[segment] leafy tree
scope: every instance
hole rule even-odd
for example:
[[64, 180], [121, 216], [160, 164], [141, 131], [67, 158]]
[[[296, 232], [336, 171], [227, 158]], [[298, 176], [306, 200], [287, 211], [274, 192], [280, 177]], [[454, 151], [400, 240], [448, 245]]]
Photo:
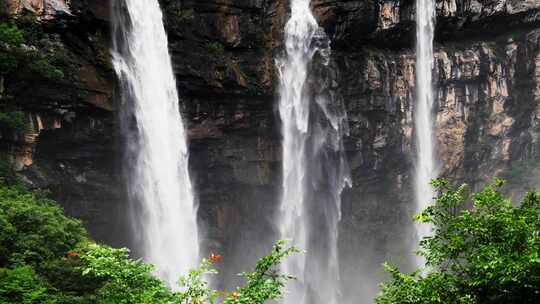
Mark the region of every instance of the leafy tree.
[[44, 197], [37, 193], [33, 193], [17, 187], [0, 186], [0, 221], [4, 223], [0, 233], [0, 267], [9, 264], [23, 264], [38, 266], [47, 261], [63, 256], [80, 242], [86, 238], [86, 233], [80, 222], [74, 219], [66, 217], [55, 202]]
[[248, 303], [255, 304], [280, 297], [282, 288], [290, 277], [280, 274], [277, 270], [282, 259], [296, 250], [285, 246], [284, 242], [278, 242], [268, 256], [263, 257], [258, 263], [254, 272], [242, 274], [246, 277], [247, 285], [231, 293], [218, 292], [210, 288], [206, 280], [207, 275], [217, 273], [211, 263], [219, 259], [204, 260], [200, 268], [192, 270], [187, 276], [179, 280], [181, 292], [173, 292], [160, 280], [153, 275], [153, 266], [138, 260], [130, 259], [128, 249], [116, 249], [94, 243], [90, 240], [80, 221], [67, 217], [55, 202], [47, 198], [44, 192], [29, 191], [19, 183], [8, 166], [6, 170], [0, 170], [0, 175], [4, 175], [0, 180], [0, 303], [47, 304], [88, 304], [92, 303], [113, 304], [215, 304], [219, 295], [224, 297], [223, 303], [232, 304]]
[[2, 170], [0, 174], [4, 175], [0, 180], [0, 286], [4, 287], [0, 292], [0, 303], [87, 303], [93, 297], [92, 292], [97, 288], [95, 281], [85, 281], [80, 270], [80, 262], [68, 256], [69, 252], [79, 244], [87, 241], [87, 234], [80, 222], [64, 215], [63, 210], [53, 201], [47, 198], [44, 191], [28, 191], [10, 170]]
[[27, 266], [20, 266], [10, 269], [0, 268], [0, 295], [0, 303], [26, 304], [53, 303], [47, 294], [48, 290], [42, 281], [31, 267]]
[[283, 288], [287, 282], [293, 278], [286, 274], [282, 274], [276, 269], [276, 265], [280, 264], [282, 260], [292, 253], [298, 253], [297, 249], [293, 247], [286, 247], [285, 241], [278, 241], [270, 254], [262, 258], [258, 261], [254, 272], [241, 274], [247, 279], [246, 286], [237, 289], [222, 303], [227, 304], [261, 304], [268, 300], [277, 300], [281, 298]]
[[[429, 207], [418, 216], [418, 220], [431, 224], [435, 227], [433, 236], [422, 239], [420, 254], [426, 258], [427, 274], [420, 270], [412, 274], [403, 274], [394, 267], [385, 265], [392, 278], [382, 285], [381, 293], [376, 300], [377, 304], [405, 303], [538, 303], [540, 299], [540, 193], [529, 192], [517, 208], [498, 191], [504, 182], [496, 179], [493, 185], [486, 186], [482, 191], [469, 195], [466, 185], [453, 190], [445, 180], [436, 180], [432, 183], [440, 193], [433, 206]], [[473, 207], [470, 211], [464, 208], [471, 203]]]
[[97, 293], [98, 303], [113, 303], [117, 304], [130, 303], [163, 304], [169, 303], [184, 304], [215, 304], [219, 296], [224, 295], [225, 297], [223, 304], [261, 304], [269, 300], [276, 300], [280, 298], [285, 284], [292, 277], [281, 274], [277, 271], [279, 263], [289, 254], [298, 251], [292, 247], [286, 247], [284, 242], [280, 241], [275, 245], [270, 253], [259, 260], [254, 272], [241, 274], [247, 279], [246, 285], [230, 293], [217, 291], [209, 288], [206, 277], [217, 273], [208, 260], [203, 260], [201, 267], [193, 270], [185, 277], [179, 278], [179, 283], [182, 290], [178, 292], [172, 292], [158, 279], [152, 276], [153, 267], [138, 260], [136, 261], [130, 260], [127, 249], [116, 249], [92, 244], [78, 251], [78, 255], [84, 264], [83, 273], [91, 279], [97, 278], [102, 279], [104, 283]]
[[127, 249], [114, 249], [109, 247], [90, 244], [80, 252], [80, 258], [84, 264], [82, 272], [90, 280], [97, 278], [102, 280], [105, 283], [97, 290], [97, 298], [100, 303], [122, 304], [137, 303], [169, 303], [173, 300], [172, 293], [165, 287], [164, 283], [152, 275], [153, 267], [138, 260], [130, 260]]

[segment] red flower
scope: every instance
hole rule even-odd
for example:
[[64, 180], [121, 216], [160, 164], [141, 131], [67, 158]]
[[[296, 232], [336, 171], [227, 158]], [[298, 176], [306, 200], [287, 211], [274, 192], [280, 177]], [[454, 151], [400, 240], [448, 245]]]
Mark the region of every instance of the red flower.
[[79, 256], [77, 253], [73, 252], [68, 252], [66, 255], [66, 257], [70, 258], [74, 258]]
[[208, 260], [212, 263], [214, 263], [212, 264], [218, 263], [222, 261], [222, 256], [218, 254], [212, 253], [210, 253], [208, 257]]

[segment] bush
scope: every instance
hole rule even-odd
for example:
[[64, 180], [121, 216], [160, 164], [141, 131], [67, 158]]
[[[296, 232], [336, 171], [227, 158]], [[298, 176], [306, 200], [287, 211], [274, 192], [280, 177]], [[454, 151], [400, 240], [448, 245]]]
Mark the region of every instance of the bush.
[[18, 46], [23, 43], [24, 43], [24, 32], [17, 27], [16, 25], [12, 24], [4, 23], [0, 23], [0, 44], [5, 44], [11, 46]]
[[0, 303], [26, 304], [53, 303], [47, 296], [48, 289], [44, 285], [42, 281], [31, 267], [27, 266], [21, 266], [10, 269], [0, 268], [0, 289]]
[[5, 254], [0, 255], [0, 266], [8, 264], [24, 264], [37, 267], [45, 262], [63, 256], [80, 242], [86, 239], [86, 233], [80, 222], [74, 219], [66, 217], [61, 209], [52, 201], [21, 189], [3, 186], [0, 189], [0, 217], [5, 224], [0, 239], [0, 246]]
[[204, 260], [201, 268], [191, 271], [187, 277], [180, 279], [183, 292], [173, 292], [160, 280], [152, 275], [153, 266], [138, 260], [131, 260], [127, 249], [116, 249], [96, 244], [90, 241], [84, 228], [78, 220], [65, 216], [61, 208], [41, 192], [32, 192], [19, 185], [13, 186], [0, 181], [0, 303], [49, 304], [88, 304], [92, 303], [137, 304], [141, 303], [152, 304], [207, 304], [214, 303], [218, 295], [226, 295], [223, 303], [230, 304], [248, 303], [253, 304], [262, 304], [267, 300], [280, 298], [282, 287], [291, 277], [278, 273], [277, 268], [282, 259], [296, 250], [285, 246], [284, 242], [278, 242], [270, 254], [259, 261], [254, 272], [242, 274], [247, 278], [247, 285], [231, 293], [220, 293], [209, 288], [205, 280], [207, 274], [216, 273], [209, 261]]
[[222, 303], [225, 304], [242, 304], [246, 303], [255, 304], [260, 304], [264, 303], [268, 300], [279, 300], [282, 296], [282, 290], [285, 285], [292, 277], [286, 274], [281, 274], [277, 268], [283, 259], [292, 253], [298, 253], [297, 249], [293, 247], [286, 247], [284, 241], [278, 241], [270, 254], [262, 258], [258, 261], [254, 272], [248, 273], [243, 273], [242, 276], [246, 278], [247, 282], [245, 286], [236, 290]]
[[[402, 274], [395, 267], [386, 266], [392, 277], [390, 281], [383, 284], [381, 293], [375, 302], [379, 304], [405, 303], [538, 303], [540, 299], [540, 193], [529, 192], [518, 207], [513, 207], [510, 201], [502, 196], [499, 190], [503, 182], [496, 179], [493, 185], [487, 186], [480, 192], [469, 195], [465, 185], [453, 190], [445, 180], [437, 180], [433, 183], [440, 193], [433, 206], [428, 208], [418, 217], [420, 221], [431, 224], [435, 227], [434, 235], [421, 240], [421, 253], [426, 259], [427, 274], [423, 275], [421, 269], [412, 274]], [[463, 209], [471, 202], [474, 208], [470, 210]]]
[[229, 293], [219, 292], [209, 288], [206, 279], [208, 275], [217, 273], [210, 261], [204, 259], [200, 268], [194, 269], [185, 277], [178, 279], [182, 292], [172, 292], [158, 279], [152, 276], [153, 267], [140, 261], [129, 260], [129, 251], [125, 249], [115, 249], [94, 244], [82, 249], [78, 254], [85, 267], [82, 273], [93, 279], [97, 278], [102, 279], [104, 283], [97, 293], [97, 297], [100, 303], [136, 303], [159, 304], [175, 303], [184, 304], [211, 304], [215, 302], [219, 295], [226, 295], [223, 304], [261, 304], [269, 300], [276, 300], [281, 297], [283, 287], [291, 277], [278, 273], [278, 266], [283, 259], [296, 250], [292, 247], [285, 247], [283, 242], [278, 242], [270, 253], [259, 260], [254, 272], [242, 273], [247, 281], [245, 286]]
[[44, 57], [40, 56], [38, 56], [28, 64], [31, 71], [39, 74], [46, 78], [53, 79], [61, 79], [64, 77], [64, 73], [61, 70], [56, 68], [50, 64], [48, 60]]
[[0, 127], [2, 127], [10, 129], [14, 131], [21, 132], [26, 132], [28, 127], [26, 122], [24, 113], [19, 111], [13, 111], [9, 112], [0, 112]]

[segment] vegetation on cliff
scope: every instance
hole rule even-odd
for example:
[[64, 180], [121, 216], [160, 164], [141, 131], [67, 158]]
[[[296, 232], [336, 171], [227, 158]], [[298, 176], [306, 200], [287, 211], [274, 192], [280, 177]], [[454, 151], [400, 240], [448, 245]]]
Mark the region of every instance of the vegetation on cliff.
[[18, 132], [25, 132], [27, 129], [27, 124], [25, 120], [24, 113], [20, 111], [10, 111], [8, 112], [0, 112], [0, 128], [5, 128]]
[[440, 193], [434, 204], [418, 216], [418, 220], [434, 225], [434, 235], [422, 240], [420, 253], [427, 261], [427, 268], [411, 274], [400, 273], [394, 266], [385, 266], [392, 276], [391, 280], [383, 284], [381, 293], [376, 301], [377, 304], [412, 303], [536, 303], [540, 300], [540, 192], [529, 192], [517, 208], [499, 192], [503, 182], [498, 180], [477, 193], [469, 194], [465, 185], [453, 190], [446, 181], [438, 180], [433, 183]]
[[28, 26], [27, 30], [20, 29], [14, 21], [9, 19], [5, 20], [0, 19], [0, 75], [6, 75], [18, 70], [25, 70], [31, 73], [36, 73], [46, 78], [60, 79], [64, 77], [64, 72], [51, 64], [51, 57], [57, 56], [54, 54], [49, 56], [38, 49], [41, 33], [38, 32], [37, 27]]

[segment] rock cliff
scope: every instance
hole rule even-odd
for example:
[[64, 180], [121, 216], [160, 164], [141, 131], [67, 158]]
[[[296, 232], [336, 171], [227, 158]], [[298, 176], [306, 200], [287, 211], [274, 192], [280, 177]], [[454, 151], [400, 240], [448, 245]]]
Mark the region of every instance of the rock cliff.
[[[279, 196], [280, 178], [280, 141], [278, 116], [276, 112], [277, 85], [274, 58], [282, 54], [282, 30], [288, 16], [288, 0], [161, 0], [181, 99], [181, 107], [189, 129], [192, 171], [200, 202], [200, 218], [207, 247], [224, 254], [227, 263], [226, 276], [239, 272], [238, 267], [266, 250], [276, 236], [273, 217]], [[353, 178], [353, 187], [344, 193], [341, 238], [343, 273], [346, 287], [345, 299], [364, 298], [376, 289], [374, 275], [380, 275], [380, 263], [389, 258], [407, 265], [404, 253], [413, 241], [411, 232], [413, 151], [412, 120], [415, 97], [414, 0], [313, 0], [312, 5], [319, 22], [330, 36], [333, 50], [331, 66], [338, 80], [332, 88], [342, 95], [346, 104], [351, 132], [345, 141]], [[0, 100], [23, 110], [32, 129], [26, 137], [2, 131], [2, 152], [13, 160], [26, 180], [37, 187], [48, 187], [69, 213], [84, 219], [95, 237], [114, 244], [123, 244], [122, 210], [125, 203], [120, 172], [121, 148], [116, 120], [115, 79], [108, 58], [109, 31], [108, 0], [2, 0], [3, 18], [15, 19], [22, 28], [39, 28], [40, 38], [34, 45], [40, 52], [62, 49], [64, 56], [56, 62], [67, 74], [61, 79], [45, 79], [35, 74], [14, 72], [1, 76]], [[523, 187], [524, 174], [534, 175], [539, 156], [538, 135], [540, 84], [540, 2], [535, 0], [437, 0], [436, 60], [435, 73], [438, 155], [442, 175], [478, 187], [495, 175], [507, 177], [515, 188]]]

